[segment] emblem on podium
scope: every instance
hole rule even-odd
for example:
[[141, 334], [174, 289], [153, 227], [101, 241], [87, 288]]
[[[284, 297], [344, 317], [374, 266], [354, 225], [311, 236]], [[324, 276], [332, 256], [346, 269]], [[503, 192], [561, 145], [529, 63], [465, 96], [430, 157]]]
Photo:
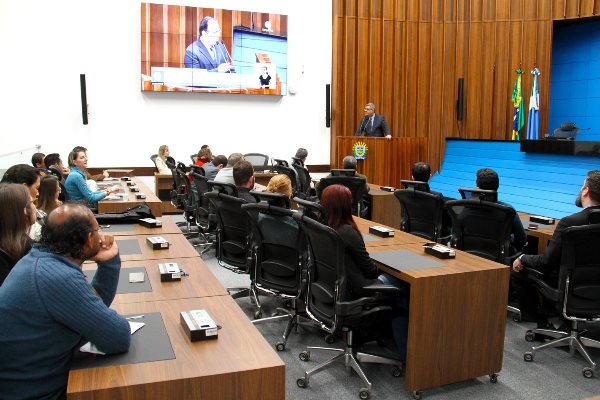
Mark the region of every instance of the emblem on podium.
[[354, 144], [352, 148], [352, 153], [354, 157], [358, 160], [365, 160], [367, 155], [368, 149], [366, 143], [362, 142], [359, 141]]

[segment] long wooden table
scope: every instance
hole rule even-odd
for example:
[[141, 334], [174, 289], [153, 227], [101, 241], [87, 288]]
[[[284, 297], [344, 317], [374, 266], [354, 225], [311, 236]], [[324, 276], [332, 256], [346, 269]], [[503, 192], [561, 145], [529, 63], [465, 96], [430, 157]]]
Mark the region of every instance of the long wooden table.
[[[380, 269], [410, 284], [410, 301], [405, 388], [409, 391], [417, 391], [497, 373], [501, 370], [502, 364], [509, 275], [509, 267], [457, 250], [455, 259], [444, 260], [425, 254], [422, 246], [425, 239], [396, 230], [394, 234], [404, 238], [402, 244], [380, 245], [365, 243], [369, 254], [391, 250], [408, 250], [428, 258], [441, 262], [443, 266], [424, 269], [397, 271], [384, 264], [375, 262]], [[355, 218], [361, 232], [366, 233], [372, 222]]]
[[542, 254], [545, 250], [549, 242], [553, 235], [557, 225], [561, 221], [557, 219], [554, 224], [550, 225], [546, 225], [538, 223], [533, 223], [537, 225], [537, 229], [532, 229], [528, 228], [529, 224], [531, 223], [529, 219], [531, 215], [523, 212], [518, 212], [519, 216], [528, 236], [534, 237], [538, 238], [537, 254]]
[[[102, 400], [125, 399], [129, 400], [200, 399], [285, 399], [285, 364], [231, 297], [226, 295], [210, 297], [161, 301], [117, 304], [112, 307], [122, 315], [160, 312], [176, 359], [133, 364], [74, 370], [70, 372], [67, 391], [69, 400], [89, 399]], [[221, 327], [216, 340], [190, 342], [180, 324], [180, 311], [205, 309]]]
[[172, 174], [162, 174], [155, 172], [155, 193], [161, 202], [162, 213], [181, 213], [182, 211], [173, 206], [171, 202], [170, 193], [173, 188], [173, 178]]
[[136, 199], [136, 192], [131, 192], [125, 181], [118, 180], [114, 181], [102, 181], [98, 183], [99, 187], [113, 186], [120, 185], [120, 190], [118, 193], [126, 195], [121, 199], [117, 200], [100, 200], [98, 203], [98, 213], [121, 212], [129, 208], [145, 202], [149, 205], [154, 215], [158, 217], [162, 215], [162, 208], [161, 203], [157, 196], [138, 178], [135, 177], [130, 179], [140, 190], [140, 192], [146, 195], [146, 199]]
[[399, 229], [401, 220], [401, 210], [400, 203], [395, 196], [393, 192], [384, 191], [380, 189], [381, 186], [373, 184], [369, 184], [370, 190], [368, 194], [371, 199], [371, 220], [391, 227]]
[[[226, 296], [228, 292], [209, 269], [200, 256], [191, 258], [155, 259], [151, 260], [129, 261], [122, 262], [121, 274], [127, 274], [130, 269], [136, 267], [145, 267], [148, 278], [152, 288], [151, 292], [125, 293], [117, 294], [113, 301], [113, 305], [119, 304], [152, 301], [172, 300], [199, 297]], [[161, 282], [158, 263], [177, 263], [179, 267], [189, 275], [182, 277], [181, 281], [165, 282]], [[95, 271], [97, 267], [96, 263], [83, 264], [83, 270]]]
[[137, 223], [117, 224], [109, 224], [107, 229], [104, 224], [100, 224], [101, 233], [117, 237], [121, 236], [142, 235], [155, 235], [159, 236], [163, 234], [180, 234], [181, 231], [172, 217], [164, 216], [158, 219], [162, 222], [162, 227], [154, 228], [149, 228]]

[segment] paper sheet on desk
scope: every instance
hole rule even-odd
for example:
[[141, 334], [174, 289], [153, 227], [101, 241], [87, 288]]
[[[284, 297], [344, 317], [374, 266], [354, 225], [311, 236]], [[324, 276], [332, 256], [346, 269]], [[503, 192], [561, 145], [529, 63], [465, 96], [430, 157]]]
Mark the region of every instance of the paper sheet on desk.
[[[105, 355], [106, 353], [100, 351], [93, 343], [89, 342], [88, 342], [80, 348], [80, 351], [83, 352], [102, 355]], [[130, 331], [132, 335], [137, 331], [142, 328], [145, 324], [146, 323], [140, 322], [128, 321], [130, 326]]]
[[109, 195], [105, 197], [104, 200], [121, 200], [122, 198], [121, 196], [115, 195]]

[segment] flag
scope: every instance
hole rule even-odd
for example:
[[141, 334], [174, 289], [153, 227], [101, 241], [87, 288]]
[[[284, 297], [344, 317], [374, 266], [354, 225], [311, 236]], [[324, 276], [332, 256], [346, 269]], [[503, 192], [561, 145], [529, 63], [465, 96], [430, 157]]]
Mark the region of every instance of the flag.
[[517, 69], [515, 71], [517, 75], [512, 95], [512, 98], [514, 109], [513, 127], [512, 134], [512, 140], [520, 140], [520, 131], [524, 124], [524, 110], [522, 98], [521, 77], [523, 70]]
[[533, 80], [530, 98], [529, 101], [529, 112], [528, 116], [527, 137], [528, 140], [537, 140], [539, 136], [539, 98], [538, 77], [540, 73], [539, 69], [535, 66], [531, 73], [533, 76]]

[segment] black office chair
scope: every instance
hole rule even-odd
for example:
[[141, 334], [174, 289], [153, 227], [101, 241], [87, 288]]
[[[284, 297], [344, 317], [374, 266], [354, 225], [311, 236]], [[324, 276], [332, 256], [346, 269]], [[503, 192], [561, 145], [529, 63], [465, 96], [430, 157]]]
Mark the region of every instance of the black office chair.
[[14, 265], [15, 265], [15, 263], [12, 259], [4, 250], [0, 249], [0, 286], [1, 286]]
[[299, 179], [296, 171], [294, 168], [287, 166], [283, 164], [273, 164], [273, 169], [276, 173], [281, 174], [287, 175], [291, 181], [292, 191], [292, 197], [298, 196], [299, 190]]
[[244, 159], [252, 164], [254, 171], [259, 171], [261, 172], [269, 169], [268, 165], [269, 161], [269, 156], [264, 154], [258, 153], [248, 153], [243, 155]]
[[173, 189], [170, 193], [171, 203], [174, 207], [181, 210], [185, 210], [185, 199], [189, 184], [185, 170], [181, 168], [176, 167], [171, 169], [173, 180]]
[[237, 188], [234, 184], [219, 182], [212, 181], [208, 181], [208, 183], [212, 191], [217, 191], [215, 192], [226, 194], [234, 197], [238, 197], [238, 192]]
[[363, 203], [363, 196], [369, 192], [365, 177], [339, 175], [341, 176], [331, 176], [325, 177], [320, 180], [318, 194], [320, 199], [323, 190], [327, 187], [334, 184], [338, 184], [348, 187], [352, 194], [352, 214], [360, 217], [364, 215], [365, 209]]
[[354, 169], [331, 169], [330, 172], [331, 176], [350, 176], [348, 177], [356, 176], [356, 170]]
[[194, 165], [190, 165], [190, 170], [202, 176], [205, 176], [205, 170], [200, 166]]
[[584, 336], [588, 330], [580, 328], [579, 323], [591, 324], [600, 323], [600, 259], [597, 248], [600, 243], [600, 223], [584, 226], [575, 226], [565, 229], [562, 234], [562, 252], [559, 276], [558, 287], [553, 287], [543, 279], [543, 274], [530, 275], [538, 290], [544, 298], [556, 305], [556, 309], [566, 320], [571, 321], [571, 330], [535, 329], [526, 332], [526, 341], [532, 341], [537, 333], [555, 339], [538, 346], [532, 347], [530, 352], [524, 354], [525, 361], [533, 361], [536, 352], [547, 348], [569, 346], [571, 351], [577, 350], [584, 358], [590, 366], [582, 369], [584, 377], [593, 378], [596, 365], [584, 347], [600, 348], [600, 341]]
[[279, 159], [273, 159], [274, 164], [272, 165], [274, 166], [278, 165], [282, 165], [288, 167], [289, 167], [289, 164], [287, 160]]
[[294, 158], [292, 163], [292, 167], [296, 172], [298, 179], [298, 191], [297, 195], [302, 198], [308, 198], [312, 196], [316, 195], [316, 193], [312, 193], [311, 188], [311, 178], [308, 170], [299, 160]]
[[[247, 202], [243, 199], [215, 191], [211, 191], [203, 195], [214, 205], [217, 222], [216, 236], [217, 246], [216, 252], [218, 264], [223, 267], [237, 274], [250, 274], [253, 260], [251, 252], [250, 233], [247, 213], [240, 207]], [[237, 288], [226, 288], [233, 298], [238, 298], [247, 295], [253, 296], [255, 302], [259, 302], [256, 295], [249, 287]]]
[[205, 195], [207, 193], [211, 191], [208, 179], [204, 176], [193, 171], [188, 174], [192, 179], [192, 184], [196, 202], [195, 207], [195, 224], [199, 229], [199, 236], [202, 241], [203, 242], [198, 245], [203, 247], [200, 254], [202, 255], [211, 249], [216, 245], [216, 239], [215, 235], [216, 227], [216, 216], [211, 215], [209, 202]]
[[427, 182], [418, 181], [406, 180], [400, 180], [401, 185], [406, 189], [413, 188], [420, 191], [429, 193], [430, 192], [430, 188]]
[[190, 155], [190, 159], [191, 159], [193, 166], [196, 163], [197, 159], [197, 153], [195, 154]]
[[442, 220], [444, 208], [444, 202], [441, 196], [419, 190], [414, 186], [407, 189], [397, 190], [393, 193], [400, 203], [401, 211], [401, 230], [418, 236], [434, 242], [448, 240], [448, 237], [442, 239]]
[[291, 330], [298, 325], [299, 305], [297, 301], [303, 291], [303, 277], [305, 266], [306, 245], [297, 223], [292, 217], [294, 212], [288, 209], [270, 205], [265, 200], [259, 203], [242, 205], [242, 209], [248, 213], [252, 234], [252, 253], [254, 257], [254, 271], [251, 284], [253, 292], [257, 294], [263, 294], [291, 301], [292, 310], [277, 308], [278, 315], [262, 318], [262, 307], [257, 298], [254, 324], [258, 324], [283, 319], [289, 319], [281, 341], [276, 343], [276, 348], [279, 352], [284, 350]]
[[154, 154], [150, 156], [151, 161], [152, 161], [155, 166], [155, 172], [159, 172], [158, 167], [156, 165], [156, 159], [158, 156], [158, 154]]
[[512, 225], [516, 212], [512, 207], [479, 199], [455, 200], [446, 202], [446, 207], [452, 219], [452, 237], [451, 242], [452, 246], [478, 256], [507, 265], [510, 263], [510, 238]]
[[296, 213], [293, 218], [298, 221], [309, 245], [309, 260], [307, 275], [306, 302], [306, 314], [323, 330], [331, 334], [341, 331], [345, 334], [345, 349], [314, 347], [309, 347], [299, 355], [302, 361], [308, 361], [311, 356], [311, 350], [334, 352], [336, 356], [310, 370], [306, 371], [304, 377], [297, 380], [297, 385], [302, 388], [308, 387], [311, 376], [328, 367], [339, 360], [344, 361], [345, 366], [354, 370], [366, 384], [360, 391], [360, 398], [368, 398], [372, 386], [358, 362], [387, 364], [395, 366], [392, 371], [395, 377], [401, 375], [401, 361], [393, 359], [359, 352], [353, 335], [368, 333], [369, 327], [390, 317], [391, 307], [384, 305], [377, 295], [382, 292], [399, 295], [400, 289], [389, 285], [374, 285], [361, 288], [366, 291], [372, 292], [373, 296], [349, 300], [346, 295], [347, 275], [345, 265], [345, 253], [344, 244], [337, 232], [329, 227], [303, 215]]
[[293, 199], [298, 205], [298, 209], [303, 215], [316, 221], [325, 224], [327, 223], [327, 219], [325, 210], [320, 204], [306, 200], [296, 197]]
[[257, 198], [259, 202], [262, 201], [268, 203], [269, 205], [286, 209], [291, 209], [291, 204], [290, 199], [286, 195], [279, 193], [262, 192], [254, 191], [250, 191], [250, 194]]
[[488, 190], [469, 188], [459, 188], [458, 190], [460, 194], [462, 199], [477, 199], [484, 200], [490, 202], [497, 202], [498, 197], [497, 195], [497, 191], [492, 190]]

